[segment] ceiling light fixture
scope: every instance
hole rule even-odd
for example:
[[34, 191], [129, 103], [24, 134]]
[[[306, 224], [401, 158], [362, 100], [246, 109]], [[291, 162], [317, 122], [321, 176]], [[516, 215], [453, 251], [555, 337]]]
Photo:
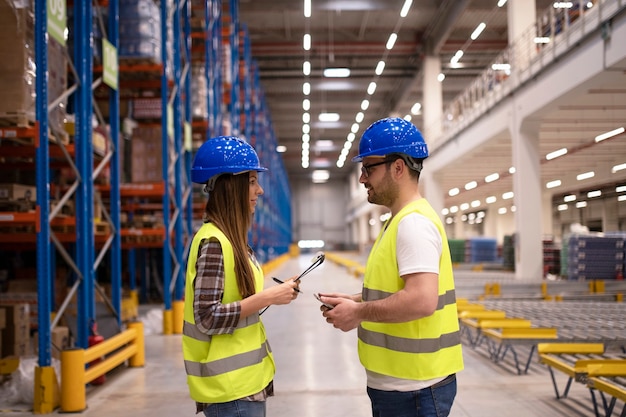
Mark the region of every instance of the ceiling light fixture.
[[409, 11], [412, 4], [412, 0], [405, 0], [405, 2], [401, 10], [400, 15], [403, 18], [407, 16]]
[[595, 176], [595, 172], [591, 171], [590, 171], [577, 175], [576, 178], [579, 181], [591, 178]]
[[564, 197], [564, 202], [571, 202], [576, 201], [577, 197], [577, 196], [572, 194]]
[[595, 137], [595, 142], [597, 143], [604, 140], [615, 136], [621, 134], [625, 132], [625, 127], [621, 127], [616, 129], [602, 134]]
[[393, 45], [394, 46], [397, 39], [397, 34], [395, 33], [391, 33], [386, 44], [386, 49], [389, 50], [393, 49]]
[[385, 67], [385, 62], [383, 61], [379, 61], [377, 65], [375, 70], [375, 74], [380, 76], [382, 74]]
[[376, 82], [370, 82], [369, 86], [368, 84], [367, 93], [369, 95], [373, 95], [376, 90], [377, 85]]
[[340, 120], [340, 115], [337, 113], [324, 112], [319, 114], [318, 119], [321, 122], [336, 122]]
[[589, 198], [593, 198], [601, 196], [602, 194], [601, 190], [595, 190], [587, 193], [587, 197]]
[[326, 68], [323, 72], [324, 77], [331, 78], [345, 78], [350, 76], [350, 69], [346, 68]]
[[480, 35], [486, 27], [486, 24], [483, 22], [481, 22], [476, 28], [473, 32], [470, 37], [472, 40], [476, 40]]
[[495, 181], [499, 179], [499, 175], [498, 173], [494, 173], [485, 177], [485, 182], [488, 183]]
[[561, 186], [562, 183], [561, 180], [553, 180], [555, 181], [551, 181], [547, 183], [546, 184], [546, 188], [551, 189], [551, 188], [555, 188]]
[[303, 64], [303, 74], [308, 76], [309, 74], [310, 76], [311, 69], [311, 65], [309, 61], [305, 61]]
[[507, 0], [499, 0], [497, 4], [497, 7], [502, 7], [506, 4]]
[[460, 191], [459, 188], [453, 188], [448, 191], [448, 195], [452, 197], [458, 195]]
[[417, 102], [411, 107], [411, 110], [410, 110], [413, 115], [417, 115], [420, 113], [421, 109], [421, 103]]
[[626, 163], [624, 163], [622, 164], [616, 165], [612, 167], [611, 172], [614, 173], [615, 173], [621, 170], [626, 169]]
[[309, 34], [305, 34], [303, 38], [303, 47], [306, 51], [310, 50], [311, 46], [311, 35]]
[[554, 151], [546, 155], [546, 160], [551, 160], [564, 155], [568, 152], [567, 148], [561, 148], [561, 149]]
[[311, 17], [311, 0], [304, 0], [304, 16], [308, 18]]

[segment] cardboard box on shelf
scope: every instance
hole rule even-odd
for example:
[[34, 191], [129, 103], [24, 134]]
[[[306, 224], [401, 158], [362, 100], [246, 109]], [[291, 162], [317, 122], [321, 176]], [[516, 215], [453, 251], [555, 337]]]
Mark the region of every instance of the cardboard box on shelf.
[[36, 187], [34, 186], [15, 183], [0, 183], [0, 200], [5, 200], [14, 201], [19, 200], [36, 201]]
[[6, 316], [6, 326], [1, 332], [2, 345], [1, 350], [3, 356], [23, 356], [29, 354], [30, 350], [30, 311], [29, 304], [23, 303], [21, 304], [0, 304], [0, 309], [3, 309]]

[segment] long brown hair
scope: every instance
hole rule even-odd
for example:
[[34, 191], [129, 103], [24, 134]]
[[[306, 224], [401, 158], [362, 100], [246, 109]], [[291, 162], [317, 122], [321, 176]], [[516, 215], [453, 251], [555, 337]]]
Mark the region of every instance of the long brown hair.
[[205, 210], [205, 222], [209, 221], [213, 223], [224, 233], [231, 243], [234, 253], [235, 269], [237, 284], [243, 299], [256, 293], [254, 275], [249, 261], [248, 244], [248, 233], [252, 220], [250, 212], [249, 193], [249, 171], [241, 174], [224, 174], [217, 178], [213, 189], [210, 193]]

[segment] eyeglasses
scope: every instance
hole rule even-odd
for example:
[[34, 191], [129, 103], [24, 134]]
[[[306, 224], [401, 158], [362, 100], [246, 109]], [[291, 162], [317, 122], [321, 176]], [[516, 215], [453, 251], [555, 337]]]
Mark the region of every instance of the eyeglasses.
[[381, 162], [374, 163], [366, 165], [364, 163], [361, 168], [361, 173], [365, 178], [369, 177], [371, 173], [371, 169], [376, 166], [393, 162], [393, 161], [388, 160], [386, 159]]

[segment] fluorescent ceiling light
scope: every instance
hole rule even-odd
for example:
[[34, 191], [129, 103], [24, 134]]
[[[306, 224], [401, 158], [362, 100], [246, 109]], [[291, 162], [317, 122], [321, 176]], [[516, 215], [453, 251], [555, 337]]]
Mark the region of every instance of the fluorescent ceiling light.
[[568, 195], [564, 197], [564, 202], [571, 202], [576, 201], [577, 197], [576, 195]]
[[411, 6], [412, 2], [412, 0], [405, 0], [405, 2], [401, 10], [400, 15], [403, 18], [407, 16]]
[[318, 148], [329, 149], [333, 148], [333, 141], [331, 140], [317, 140], [315, 143], [315, 147]]
[[287, 149], [286, 146], [282, 145], [278, 145], [276, 148], [276, 151], [279, 153], [285, 153]]
[[303, 133], [302, 138], [302, 142], [305, 143], [309, 143], [310, 139], [310, 135], [307, 133]]
[[546, 160], [551, 160], [564, 155], [568, 152], [567, 148], [561, 148], [561, 149], [554, 151], [546, 155]]
[[375, 74], [377, 75], [381, 75], [385, 67], [385, 62], [383, 61], [379, 61], [375, 70]]
[[303, 110], [308, 111], [310, 108], [310, 104], [311, 104], [309, 99], [304, 99], [302, 104]]
[[554, 1], [553, 6], [555, 9], [559, 9], [572, 8], [573, 6], [573, 2], [555, 2]]
[[502, 7], [506, 4], [507, 0], [499, 0], [497, 4], [498, 7]]
[[505, 214], [507, 213], [507, 209], [504, 207], [502, 207], [498, 209], [498, 214]]
[[386, 49], [389, 50], [393, 49], [393, 45], [394, 46], [397, 39], [397, 34], [395, 33], [391, 33], [386, 44]]
[[589, 198], [593, 198], [601, 196], [602, 193], [601, 190], [595, 190], [587, 193], [587, 197]]
[[310, 115], [308, 112], [304, 112], [302, 118], [303, 123], [309, 123], [310, 121]]
[[557, 206], [557, 210], [560, 211], [564, 211], [568, 209], [568, 205], [566, 204], [561, 204]]
[[615, 192], [619, 193], [624, 192], [626, 192], [626, 186], [618, 186], [617, 188], [616, 186]]
[[458, 206], [451, 206], [450, 209], [450, 213], [454, 213], [458, 212]]
[[410, 110], [413, 115], [418, 115], [421, 109], [421, 103], [417, 102], [411, 107], [411, 110]]
[[583, 208], [587, 206], [587, 202], [585, 201], [580, 201], [575, 204], [576, 208]]
[[309, 34], [305, 34], [303, 38], [303, 46], [304, 50], [310, 50], [311, 46], [311, 35]]
[[464, 54], [463, 50], [457, 50], [457, 51], [453, 57], [451, 58], [450, 63], [454, 65], [457, 64], [460, 59], [463, 55]]
[[621, 170], [626, 169], [626, 163], [622, 163], [624, 164], [621, 164], [613, 166], [611, 171], [612, 173], [616, 173], [616, 172]]
[[448, 195], [452, 197], [458, 195], [460, 191], [459, 188], [453, 188], [448, 191]]
[[441, 214], [445, 216], [449, 214], [449, 210], [447, 208], [443, 208], [445, 209], [442, 209]]
[[476, 181], [472, 181], [467, 183], [466, 183], [464, 187], [466, 190], [470, 190], [475, 188], [477, 187], [477, 183]]
[[497, 201], [497, 198], [494, 196], [490, 196], [486, 198], [485, 201], [487, 204], [491, 204]]
[[306, 134], [309, 134], [310, 132], [310, 125], [308, 124], [303, 124], [302, 128], [302, 132]]
[[364, 117], [364, 113], [362, 112], [358, 112], [356, 116], [355, 115], [355, 120], [357, 123], [361, 123], [363, 121]]
[[309, 61], [304, 61], [303, 66], [303, 74], [306, 75], [310, 75], [311, 69], [311, 65]]
[[480, 200], [473, 200], [470, 204], [472, 208], [475, 208], [480, 206]]
[[304, 82], [303, 85], [303, 94], [308, 96], [309, 95], [311, 90], [311, 86], [309, 82]]
[[588, 172], [587, 172], [577, 175], [576, 179], [580, 181], [583, 180], [591, 178], [595, 176], [595, 173], [592, 171]]
[[619, 202], [626, 201], [626, 195], [619, 195], [617, 199]]
[[516, 171], [515, 167], [510, 167], [508, 171], [510, 174], [514, 174]]
[[498, 173], [494, 173], [485, 177], [485, 182], [488, 183], [495, 181], [499, 179], [499, 175]]
[[445, 79], [445, 74], [441, 73], [437, 76], [437, 80], [440, 82], [443, 82]]
[[551, 181], [547, 183], [546, 184], [546, 188], [548, 188], [548, 189], [557, 187], [561, 185], [561, 180], [553, 180], [555, 181]]
[[402, 118], [405, 120], [409, 122], [411, 122], [412, 118], [411, 114], [407, 114]]
[[550, 38], [548, 37], [535, 37], [534, 39], [534, 43], [539, 44], [546, 44], [550, 43]]
[[602, 134], [595, 137], [595, 141], [596, 143], [612, 137], [620, 134], [625, 132], [625, 127], [621, 127], [616, 129]]
[[376, 83], [372, 81], [369, 85], [367, 89], [367, 94], [370, 95], [374, 94], [374, 93], [376, 90], [377, 85]]
[[361, 108], [364, 112], [368, 108], [370, 103], [369, 100], [365, 99], [364, 99], [361, 104]]
[[481, 22], [476, 28], [473, 32], [470, 37], [472, 40], [476, 40], [480, 35], [485, 28], [486, 28], [486, 24], [483, 22]]
[[340, 117], [341, 116], [337, 113], [333, 113], [328, 112], [324, 113], [320, 113], [318, 117], [319, 121], [322, 122], [335, 122], [339, 121]]
[[311, 0], [304, 0], [304, 16], [308, 18], [311, 17]]
[[350, 69], [346, 68], [326, 68], [323, 72], [324, 77], [335, 78], [345, 78], [350, 76]]
[[356, 137], [355, 133], [350, 132], [347, 136], [347, 141], [352, 142], [356, 139]]
[[358, 123], [353, 123], [353, 125], [351, 127], [351, 132], [355, 134], [358, 132], [359, 128], [360, 127]]
[[460, 209], [463, 211], [469, 209], [470, 206], [469, 203], [463, 203], [460, 205]]
[[317, 170], [313, 171], [312, 176], [313, 182], [325, 182], [329, 180], [330, 175], [329, 171], [325, 170]]
[[512, 192], [507, 192], [502, 194], [502, 198], [506, 200], [506, 199], [510, 199], [514, 197], [514, 193], [511, 191]]
[[499, 64], [498, 63], [494, 63], [491, 67], [493, 71], [506, 71], [506, 72], [510, 71], [511, 66], [510, 65], [510, 64], [503, 63]]

